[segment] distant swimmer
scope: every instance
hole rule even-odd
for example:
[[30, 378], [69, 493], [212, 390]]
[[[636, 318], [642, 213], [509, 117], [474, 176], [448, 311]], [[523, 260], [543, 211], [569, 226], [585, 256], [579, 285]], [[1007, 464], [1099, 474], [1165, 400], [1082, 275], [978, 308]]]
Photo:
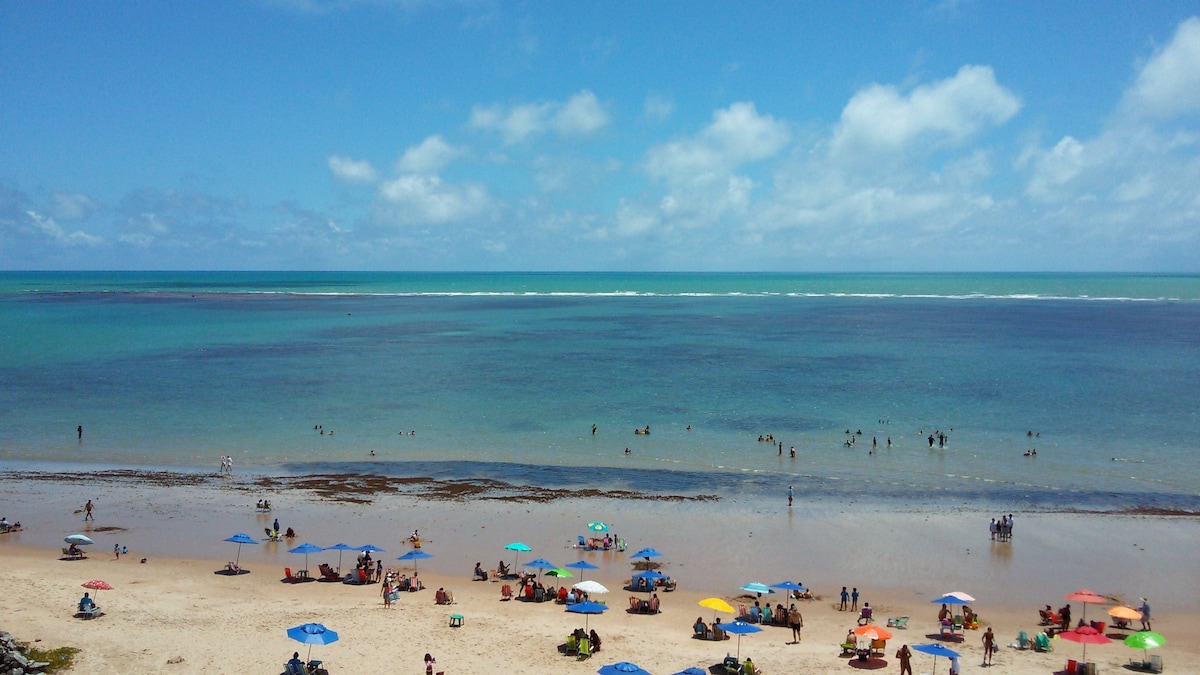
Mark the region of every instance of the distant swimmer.
[[77, 427], [77, 435], [79, 440], [81, 440], [82, 436], [82, 426], [80, 425], [78, 426]]
[[591, 429], [591, 433], [593, 436], [596, 435], [597, 429], [597, 425], [593, 424]]
[[795, 446], [791, 446], [790, 451], [790, 456], [791, 458], [795, 458], [796, 454]]
[[631, 453], [630, 449], [628, 447], [624, 450], [624, 454], [626, 455], [630, 455]]
[[376, 456], [376, 454], [374, 450], [370, 450], [369, 455], [372, 457]]

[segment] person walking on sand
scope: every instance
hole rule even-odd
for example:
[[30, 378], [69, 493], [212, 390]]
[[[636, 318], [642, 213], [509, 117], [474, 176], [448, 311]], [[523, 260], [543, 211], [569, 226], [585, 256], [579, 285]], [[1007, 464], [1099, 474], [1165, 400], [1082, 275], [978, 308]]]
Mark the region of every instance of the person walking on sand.
[[801, 613], [798, 609], [796, 605], [792, 602], [787, 615], [788, 623], [793, 633], [793, 644], [798, 644], [801, 639], [801, 629], [803, 626], [803, 618]]
[[89, 499], [85, 505], [84, 509], [85, 513], [84, 521], [94, 521], [94, 508], [92, 500]]
[[839, 611], [844, 611], [847, 609], [847, 605], [849, 598], [849, 594], [847, 590], [847, 587], [843, 586], [840, 595], [840, 602]]
[[789, 486], [787, 493], [788, 504], [789, 508], [792, 507], [793, 503], [794, 495], [794, 491], [793, 486]]
[[901, 675], [912, 675], [912, 668], [911, 663], [912, 653], [907, 644], [905, 644], [896, 652], [896, 657], [899, 662]]
[[851, 611], [857, 611], [858, 607], [859, 593], [856, 587], [853, 587], [851, 594]]
[[119, 560], [120, 555], [121, 551], [120, 546], [119, 544], [114, 544], [114, 555], [116, 560]]
[[992, 656], [995, 650], [994, 635], [991, 627], [989, 626], [982, 637], [982, 641], [984, 648], [984, 660], [983, 665], [990, 666], [992, 662]]
[[1151, 609], [1147, 599], [1148, 598], [1142, 597], [1139, 611], [1141, 614], [1140, 620], [1142, 625], [1142, 630], [1147, 631], [1151, 630]]

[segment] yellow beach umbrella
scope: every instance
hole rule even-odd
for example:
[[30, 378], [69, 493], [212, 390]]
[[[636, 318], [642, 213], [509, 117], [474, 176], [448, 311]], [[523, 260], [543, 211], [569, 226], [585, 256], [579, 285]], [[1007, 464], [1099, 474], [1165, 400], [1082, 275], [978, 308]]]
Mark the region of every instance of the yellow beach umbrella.
[[733, 607], [728, 604], [725, 600], [715, 597], [711, 597], [702, 600], [698, 603], [700, 606], [714, 610], [714, 621], [715, 619], [715, 612], [725, 612], [733, 614], [735, 611]]

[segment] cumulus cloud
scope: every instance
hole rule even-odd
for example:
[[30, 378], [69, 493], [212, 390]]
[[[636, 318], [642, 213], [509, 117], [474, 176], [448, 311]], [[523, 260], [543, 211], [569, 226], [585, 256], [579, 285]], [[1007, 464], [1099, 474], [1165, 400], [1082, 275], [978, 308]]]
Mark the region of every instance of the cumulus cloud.
[[486, 209], [490, 201], [487, 192], [482, 186], [471, 184], [447, 184], [438, 175], [405, 174], [393, 180], [385, 181], [380, 187], [380, 195], [389, 208], [390, 221], [402, 224], [445, 223], [458, 221], [479, 215]]
[[608, 125], [612, 119], [592, 91], [584, 90], [563, 102], [526, 103], [509, 107], [498, 104], [474, 107], [468, 123], [471, 128], [498, 131], [507, 144], [516, 144], [535, 136], [553, 131], [563, 136], [576, 136], [590, 134]]
[[1126, 112], [1133, 115], [1155, 118], [1169, 118], [1180, 114], [1200, 111], [1200, 17], [1191, 17], [1179, 25], [1171, 41], [1155, 53], [1151, 59], [1142, 67], [1134, 84], [1126, 94], [1123, 103]]
[[462, 149], [451, 146], [439, 135], [432, 135], [423, 140], [420, 144], [407, 148], [397, 164], [397, 168], [402, 172], [426, 174], [436, 173], [453, 160], [464, 154]]
[[659, 95], [649, 95], [645, 100], [643, 104], [643, 114], [646, 119], [653, 121], [664, 121], [672, 116], [675, 108], [674, 101]]
[[651, 148], [647, 154], [646, 167], [651, 176], [664, 179], [671, 183], [693, 183], [725, 178], [727, 173], [745, 163], [761, 160], [776, 154], [786, 145], [790, 137], [786, 124], [768, 115], [759, 115], [753, 102], [742, 102], [714, 112], [712, 122], [696, 136]]
[[919, 139], [937, 144], [961, 142], [989, 126], [1004, 124], [1021, 109], [1021, 102], [1012, 92], [998, 84], [990, 66], [962, 66], [953, 77], [930, 84], [918, 86], [906, 95], [895, 86], [873, 84], [857, 92], [846, 105], [833, 135], [832, 144], [835, 151], [879, 150], [886, 151], [900, 151]]
[[378, 179], [378, 173], [371, 163], [365, 160], [354, 160], [348, 157], [333, 155], [328, 158], [328, 166], [336, 177], [347, 182], [364, 183], [372, 183]]
[[70, 246], [85, 245], [97, 245], [103, 243], [103, 237], [92, 235], [80, 230], [68, 234], [55, 220], [33, 211], [26, 211], [29, 221], [37, 230], [57, 243]]
[[87, 196], [80, 193], [66, 193], [56, 192], [51, 197], [50, 210], [54, 217], [61, 220], [84, 220], [98, 210], [99, 206]]

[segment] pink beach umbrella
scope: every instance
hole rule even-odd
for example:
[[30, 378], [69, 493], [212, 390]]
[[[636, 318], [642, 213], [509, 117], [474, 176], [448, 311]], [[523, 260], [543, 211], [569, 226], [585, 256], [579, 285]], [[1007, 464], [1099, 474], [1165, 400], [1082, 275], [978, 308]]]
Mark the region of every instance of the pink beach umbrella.
[[113, 587], [107, 582], [97, 579], [92, 579], [80, 585], [83, 587], [94, 591], [105, 590], [113, 590]]

